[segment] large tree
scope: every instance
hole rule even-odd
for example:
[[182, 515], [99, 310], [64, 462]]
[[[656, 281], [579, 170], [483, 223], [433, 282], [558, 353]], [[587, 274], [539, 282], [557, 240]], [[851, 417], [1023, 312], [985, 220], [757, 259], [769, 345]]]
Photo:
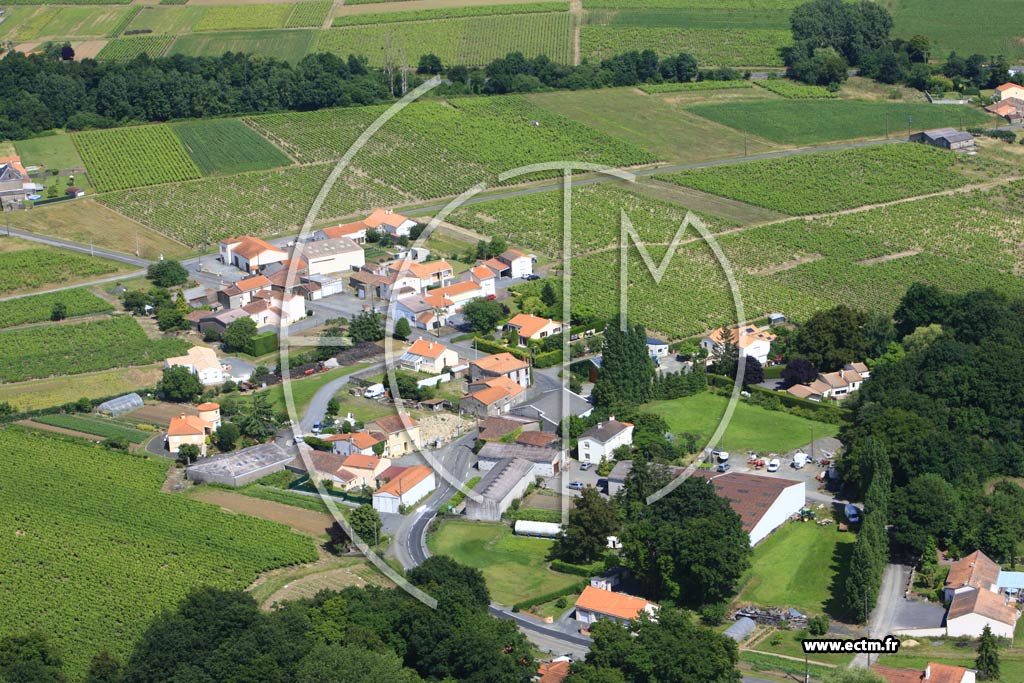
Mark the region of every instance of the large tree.
[[424, 563], [409, 571], [408, 578], [411, 583], [446, 604], [454, 602], [463, 603], [477, 610], [485, 610], [490, 603], [490, 595], [483, 574], [480, 569], [460, 564], [446, 555], [429, 557]]
[[646, 332], [642, 325], [628, 326], [623, 330], [620, 326], [619, 316], [614, 316], [605, 328], [601, 368], [592, 395], [593, 402], [600, 407], [622, 406], [628, 408], [636, 407], [649, 399], [655, 372], [648, 352]]
[[494, 300], [488, 300], [484, 298], [478, 298], [469, 302], [464, 306], [462, 314], [466, 321], [472, 326], [473, 330], [481, 334], [493, 334], [498, 324], [506, 315], [501, 304]]
[[164, 287], [164, 288], [183, 285], [188, 281], [188, 272], [179, 262], [172, 260], [162, 260], [153, 264], [148, 267], [146, 276], [155, 286]]
[[616, 532], [619, 523], [614, 502], [602, 496], [595, 488], [587, 487], [575, 501], [569, 513], [567, 524], [557, 539], [552, 552], [558, 557], [570, 563], [589, 563], [595, 561], [605, 552], [608, 537]]
[[862, 328], [868, 319], [865, 313], [845, 305], [840, 305], [830, 309], [817, 312], [801, 325], [793, 341], [793, 349], [795, 354], [805, 358], [821, 371], [828, 372], [840, 369], [844, 364], [855, 361], [863, 361], [868, 355], [868, 343]]
[[253, 342], [254, 338], [257, 334], [257, 327], [255, 322], [250, 317], [246, 316], [237, 319], [228, 324], [222, 337], [222, 341], [227, 351], [239, 351], [247, 353], [251, 353], [253, 349]]
[[380, 532], [383, 527], [383, 523], [378, 512], [372, 505], [364, 503], [354, 510], [348, 519], [354, 533], [365, 543], [369, 545], [375, 545], [379, 543], [380, 537]]
[[741, 519], [727, 500], [717, 495], [713, 486], [704, 477], [691, 477], [653, 504], [631, 510], [638, 517], [626, 520], [622, 535], [622, 556], [642, 586], [645, 595], [654, 600], [668, 601], [691, 607], [721, 602], [733, 595], [739, 578], [749, 565], [751, 553], [749, 536], [743, 529]]
[[352, 318], [349, 327], [349, 333], [353, 341], [357, 343], [377, 341], [384, 339], [384, 316], [379, 313], [368, 311], [364, 311]]
[[156, 387], [157, 391], [167, 400], [175, 402], [191, 402], [198, 398], [204, 389], [198, 377], [188, 368], [180, 365], [165, 369]]
[[979, 680], [998, 680], [1000, 676], [1000, 661], [997, 641], [988, 623], [986, 624], [980, 637], [975, 665]]

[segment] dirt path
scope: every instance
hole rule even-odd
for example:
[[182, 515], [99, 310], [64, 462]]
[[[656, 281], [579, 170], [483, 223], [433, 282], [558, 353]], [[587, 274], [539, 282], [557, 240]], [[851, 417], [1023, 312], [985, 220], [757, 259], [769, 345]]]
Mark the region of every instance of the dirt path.
[[754, 271], [750, 274], [760, 276], [765, 276], [772, 275], [792, 269], [804, 264], [813, 262], [822, 258], [822, 254], [812, 254], [801, 257], [795, 258], [791, 260], [765, 268]]
[[581, 62], [581, 27], [583, 20], [583, 11], [582, 0], [570, 0], [569, 7], [572, 29], [573, 53], [573, 64], [578, 66]]
[[923, 250], [915, 248], [882, 256], [867, 259], [857, 262], [858, 265], [868, 266], [913, 256], [919, 254]]
[[312, 511], [284, 504], [251, 497], [225, 490], [205, 488], [192, 493], [192, 498], [215, 504], [230, 512], [244, 514], [284, 524], [301, 533], [318, 538], [325, 535], [335, 522], [331, 514]]

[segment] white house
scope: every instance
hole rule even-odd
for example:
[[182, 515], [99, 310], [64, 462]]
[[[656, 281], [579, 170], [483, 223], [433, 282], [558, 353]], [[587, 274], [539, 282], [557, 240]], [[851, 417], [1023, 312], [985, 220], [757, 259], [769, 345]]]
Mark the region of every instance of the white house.
[[303, 259], [307, 264], [308, 274], [312, 276], [344, 272], [357, 270], [365, 264], [365, 252], [355, 241], [347, 237], [340, 237], [308, 242], [296, 247], [295, 257]]
[[805, 482], [733, 472], [719, 474], [708, 470], [697, 470], [694, 475], [707, 478], [714, 487], [718, 495], [727, 499], [735, 512], [740, 516], [743, 527], [750, 537], [751, 546], [755, 545], [806, 505], [806, 489]]
[[457, 352], [441, 343], [423, 339], [419, 339], [411, 345], [409, 349], [402, 355], [399, 361], [401, 366], [416, 372], [421, 372], [435, 375], [440, 374], [445, 367], [454, 368], [459, 364], [459, 357]]
[[372, 504], [374, 509], [382, 513], [399, 514], [403, 506], [408, 507], [420, 501], [436, 488], [436, 478], [432, 469], [423, 465], [415, 465], [402, 470], [392, 479], [374, 493], [372, 497]]
[[508, 266], [511, 278], [520, 278], [533, 274], [533, 261], [532, 257], [514, 249], [509, 249], [498, 256], [497, 258]]
[[454, 305], [452, 301], [432, 292], [425, 294], [416, 294], [401, 298], [394, 302], [393, 313], [396, 321], [400, 318], [406, 318], [412, 327], [427, 330], [437, 329], [447, 323], [447, 319]]
[[222, 240], [219, 245], [219, 252], [220, 258], [223, 263], [232, 265], [247, 272], [257, 272], [264, 266], [286, 260], [288, 256], [284, 250], [278, 248], [259, 238], [248, 236], [241, 236]]
[[387, 234], [392, 237], [408, 237], [412, 228], [416, 226], [416, 222], [400, 214], [398, 214], [388, 209], [376, 209], [366, 218], [362, 222], [370, 228]]
[[451, 302], [451, 311], [456, 312], [461, 311], [465, 304], [473, 300], [484, 296], [481, 286], [477, 283], [470, 279], [435, 289], [427, 293], [430, 295], [441, 297]]
[[385, 443], [380, 455], [387, 457], [387, 442], [382, 435], [377, 436], [365, 431], [348, 433], [333, 434], [322, 437], [324, 441], [331, 443], [335, 453], [340, 455], [347, 456], [355, 454], [366, 456], [376, 456], [373, 447], [379, 443]]
[[393, 293], [400, 293], [407, 288], [414, 293], [422, 293], [429, 288], [436, 287], [444, 287], [454, 283], [454, 269], [447, 261], [443, 260], [424, 262], [417, 262], [404, 259], [389, 264], [386, 279], [383, 284], [382, 295], [387, 298]]
[[564, 327], [561, 322], [529, 314], [519, 313], [511, 318], [505, 325], [505, 329], [514, 331], [518, 334], [520, 346], [526, 346], [529, 340], [538, 340], [553, 335], [561, 333]]
[[272, 290], [270, 291], [262, 291], [255, 294], [252, 302], [240, 308], [256, 323], [257, 327], [282, 327], [287, 326], [306, 316], [306, 306], [304, 297], [297, 294]]
[[366, 240], [368, 227], [365, 222], [361, 221], [350, 223], [342, 224], [318, 230], [313, 233], [312, 239], [318, 241], [346, 237], [352, 240], [358, 244], [363, 244]]
[[630, 423], [617, 421], [612, 418], [607, 421], [598, 423], [584, 432], [578, 440], [578, 455], [580, 462], [586, 462], [598, 464], [611, 457], [614, 451], [621, 446], [630, 446], [632, 442], [634, 425]]
[[529, 387], [531, 381], [529, 364], [525, 361], [517, 358], [510, 353], [504, 352], [486, 356], [469, 362], [471, 383], [501, 376], [508, 377], [520, 385], [524, 389]]
[[181, 367], [188, 368], [191, 373], [197, 376], [201, 383], [205, 386], [222, 384], [226, 380], [221, 363], [214, 350], [208, 347], [192, 346], [184, 356], [173, 357], [167, 358], [164, 362], [164, 368]]
[[483, 265], [479, 265], [472, 268], [468, 271], [468, 276], [471, 281], [479, 285], [481, 291], [481, 295], [485, 297], [494, 296], [496, 293], [495, 284], [497, 277], [495, 273], [489, 268]]
[[1018, 612], [1015, 607], [1010, 605], [1006, 596], [983, 588], [977, 588], [955, 594], [946, 616], [946, 631], [948, 637], [979, 637], [987, 624], [995, 636], [1013, 639]]
[[575, 604], [575, 620], [585, 628], [600, 620], [609, 620], [621, 623], [627, 623], [637, 619], [644, 613], [655, 618], [660, 605], [641, 598], [588, 585], [584, 589]]
[[997, 101], [1010, 98], [1015, 98], [1024, 99], [1024, 86], [1009, 82], [1007, 82], [995, 88], [994, 97]]
[[648, 336], [647, 341], [648, 352], [651, 357], [658, 358], [668, 357], [670, 351], [668, 342], [662, 341]]
[[830, 398], [838, 400], [846, 398], [849, 394], [859, 390], [864, 381], [870, 378], [870, 371], [865, 363], [847, 363], [841, 370], [830, 373], [822, 373], [812, 382], [802, 385], [793, 385], [787, 389], [787, 393], [796, 397], [810, 400], [819, 401]]
[[709, 364], [713, 362], [717, 347], [727, 342], [735, 344], [738, 348], [739, 358], [753, 357], [762, 365], [767, 365], [771, 349], [771, 342], [776, 339], [776, 335], [766, 330], [762, 330], [752, 325], [747, 325], [737, 329], [718, 328], [702, 339], [700, 345], [707, 352]]

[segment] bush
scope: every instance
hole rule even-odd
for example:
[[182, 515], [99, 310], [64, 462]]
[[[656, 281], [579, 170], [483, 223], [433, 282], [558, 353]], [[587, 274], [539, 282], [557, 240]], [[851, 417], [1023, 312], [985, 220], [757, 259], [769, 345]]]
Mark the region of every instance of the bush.
[[811, 636], [824, 636], [828, 631], [830, 624], [829, 616], [823, 614], [810, 618], [808, 622], [808, 631]]
[[513, 611], [521, 611], [526, 610], [540, 604], [553, 601], [559, 598], [580, 592], [589, 584], [589, 580], [584, 580], [577, 583], [564, 587], [564, 588], [521, 601], [513, 605]]
[[703, 606], [700, 610], [701, 621], [708, 626], [718, 626], [724, 622], [726, 614], [726, 605], [723, 603], [716, 603]]
[[253, 356], [262, 356], [273, 352], [277, 350], [279, 346], [279, 339], [276, 333], [270, 331], [256, 335], [252, 338], [250, 349], [248, 353]]
[[564, 596], [559, 598], [555, 602], [555, 606], [560, 609], [563, 609], [567, 607], [568, 603], [567, 599]]
[[489, 339], [478, 336], [474, 338], [474, 344], [477, 350], [490, 354], [501, 353], [509, 353], [520, 360], [524, 360], [529, 357], [529, 353], [523, 349], [508, 347], [502, 344]]

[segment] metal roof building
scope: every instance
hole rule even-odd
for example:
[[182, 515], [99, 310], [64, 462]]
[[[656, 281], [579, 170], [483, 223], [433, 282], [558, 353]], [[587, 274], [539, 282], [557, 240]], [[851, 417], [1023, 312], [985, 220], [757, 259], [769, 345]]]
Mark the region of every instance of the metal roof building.
[[135, 410], [141, 408], [144, 404], [143, 399], [135, 392], [111, 399], [100, 404], [97, 408], [98, 412], [115, 416], [121, 415]]

